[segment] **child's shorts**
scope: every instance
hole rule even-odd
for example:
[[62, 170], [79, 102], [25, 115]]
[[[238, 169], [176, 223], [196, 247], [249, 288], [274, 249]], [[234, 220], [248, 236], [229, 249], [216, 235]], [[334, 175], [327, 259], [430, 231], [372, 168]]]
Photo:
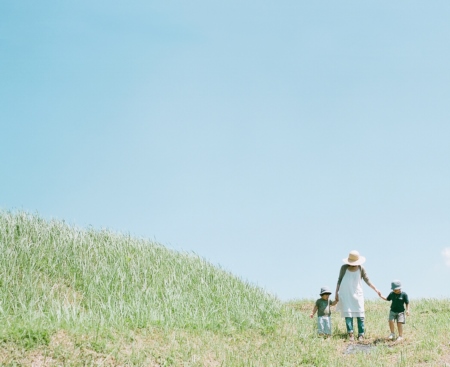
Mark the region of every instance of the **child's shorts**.
[[324, 334], [331, 335], [331, 317], [329, 316], [319, 316], [318, 319], [318, 333], [320, 334]]
[[399, 323], [405, 324], [406, 321], [405, 314], [404, 312], [396, 312], [390, 311], [389, 316], [389, 321], [393, 321], [395, 320]]

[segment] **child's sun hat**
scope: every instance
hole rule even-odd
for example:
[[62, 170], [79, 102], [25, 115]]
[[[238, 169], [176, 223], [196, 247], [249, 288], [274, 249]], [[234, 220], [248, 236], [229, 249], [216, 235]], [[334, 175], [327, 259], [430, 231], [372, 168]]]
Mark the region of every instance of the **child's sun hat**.
[[363, 264], [366, 260], [366, 258], [365, 257], [360, 255], [358, 251], [354, 250], [350, 252], [348, 258], [344, 258], [343, 261], [345, 263], [352, 266], [355, 266]]
[[322, 287], [320, 291], [320, 295], [326, 294], [330, 294], [332, 293], [329, 287], [327, 286], [323, 286], [325, 287]]
[[401, 289], [401, 284], [400, 280], [395, 280], [393, 281], [392, 281], [391, 285], [391, 289], [393, 290], [397, 290]]

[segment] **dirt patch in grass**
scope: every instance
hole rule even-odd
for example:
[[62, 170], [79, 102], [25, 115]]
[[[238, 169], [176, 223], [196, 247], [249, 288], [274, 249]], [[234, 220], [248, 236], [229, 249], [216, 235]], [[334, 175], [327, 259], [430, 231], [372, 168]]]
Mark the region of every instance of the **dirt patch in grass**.
[[441, 365], [445, 367], [450, 367], [450, 343], [448, 343], [445, 347], [444, 345], [445, 354], [440, 358], [439, 363]]
[[67, 350], [74, 350], [75, 347], [73, 342], [67, 332], [67, 331], [63, 330], [59, 330], [59, 331], [52, 335], [51, 339], [50, 340], [50, 347], [55, 348], [63, 348]]
[[32, 367], [42, 367], [51, 366], [55, 364], [56, 362], [52, 357], [44, 355], [39, 352], [34, 352], [29, 355], [23, 362], [24, 365], [29, 365]]

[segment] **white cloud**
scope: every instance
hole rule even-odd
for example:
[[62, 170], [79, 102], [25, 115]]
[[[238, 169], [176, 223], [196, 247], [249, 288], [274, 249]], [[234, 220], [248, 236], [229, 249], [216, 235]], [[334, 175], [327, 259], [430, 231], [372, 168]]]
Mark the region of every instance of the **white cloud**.
[[444, 259], [446, 266], [450, 267], [450, 247], [447, 247], [446, 249], [445, 247], [441, 253]]

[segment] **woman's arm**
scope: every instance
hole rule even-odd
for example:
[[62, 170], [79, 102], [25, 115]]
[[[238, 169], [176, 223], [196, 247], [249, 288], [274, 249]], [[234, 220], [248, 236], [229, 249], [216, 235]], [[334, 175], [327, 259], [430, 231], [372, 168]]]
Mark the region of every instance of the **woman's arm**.
[[376, 285], [371, 284], [370, 286], [378, 295], [378, 296], [382, 297], [381, 293], [382, 292], [378, 290], [375, 286]]
[[381, 293], [376, 287], [369, 279], [366, 271], [364, 267], [362, 266], [360, 267], [361, 271], [361, 275], [363, 279], [370, 288], [372, 288], [381, 298]]
[[339, 290], [341, 282], [343, 278], [348, 267], [348, 265], [342, 265], [340, 271], [338, 278], [335, 294], [335, 300], [338, 301], [339, 301]]

